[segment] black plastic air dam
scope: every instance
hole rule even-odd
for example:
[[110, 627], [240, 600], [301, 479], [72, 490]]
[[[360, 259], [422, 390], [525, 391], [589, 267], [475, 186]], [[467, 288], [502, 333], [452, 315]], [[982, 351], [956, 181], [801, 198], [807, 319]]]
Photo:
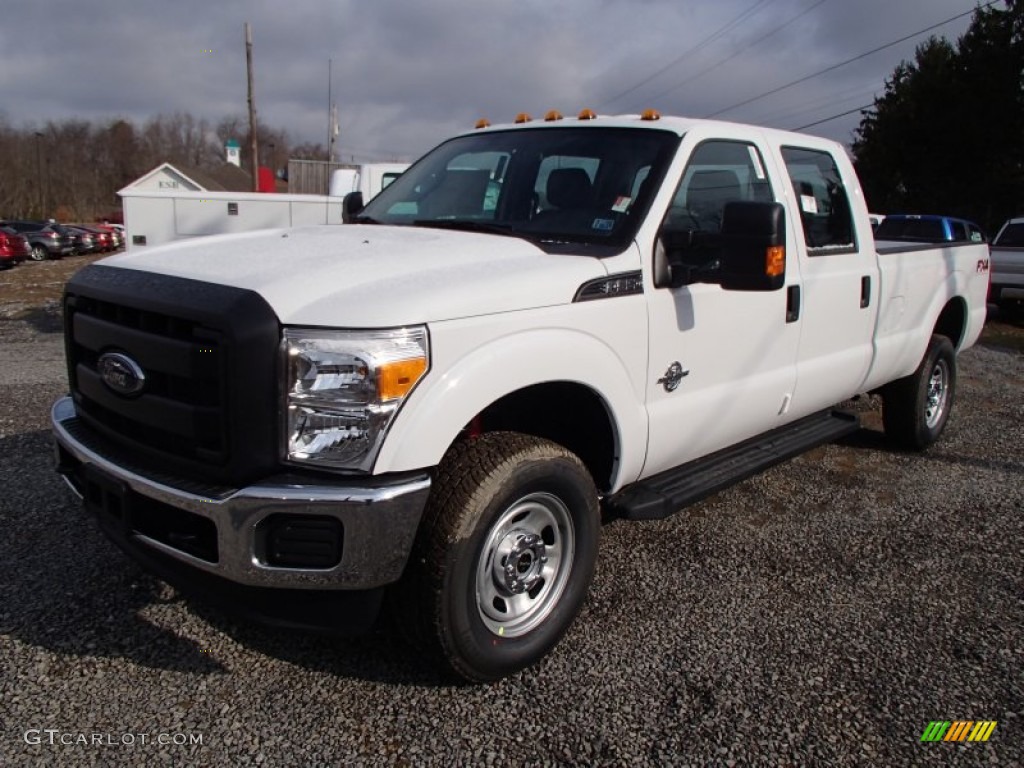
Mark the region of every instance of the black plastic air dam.
[[[66, 286], [64, 302], [65, 342], [70, 386], [79, 417], [92, 430], [160, 471], [237, 486], [251, 482], [277, 469], [277, 383], [280, 322], [266, 301], [255, 291], [189, 279], [103, 265], [89, 265], [75, 274]], [[96, 359], [106, 351], [119, 351], [141, 363], [148, 376], [143, 392], [131, 398], [96, 389]]]

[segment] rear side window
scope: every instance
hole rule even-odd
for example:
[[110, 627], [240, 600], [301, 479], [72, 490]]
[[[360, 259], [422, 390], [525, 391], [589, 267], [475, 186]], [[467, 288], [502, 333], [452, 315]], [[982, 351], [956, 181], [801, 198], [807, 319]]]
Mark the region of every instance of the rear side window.
[[1024, 247], [1024, 222], [1008, 224], [997, 237], [996, 244], [1009, 247]]
[[803, 148], [783, 147], [782, 154], [798, 205], [806, 245], [811, 256], [856, 251], [857, 247], [854, 235], [853, 222], [848, 196], [836, 163], [832, 155], [828, 152]]

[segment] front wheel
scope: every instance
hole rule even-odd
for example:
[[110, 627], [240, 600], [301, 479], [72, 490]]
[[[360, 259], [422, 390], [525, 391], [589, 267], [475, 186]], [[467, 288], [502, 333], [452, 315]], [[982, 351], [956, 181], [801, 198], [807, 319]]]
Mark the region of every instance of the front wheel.
[[38, 244], [33, 244], [31, 248], [30, 258], [35, 261], [44, 261], [49, 259], [49, 253], [45, 246]]
[[947, 421], [953, 405], [956, 383], [956, 355], [952, 344], [946, 336], [933, 335], [923, 359], [914, 373], [883, 387], [883, 421], [886, 436], [900, 447], [916, 450], [923, 450], [937, 441]]
[[588, 471], [573, 453], [554, 443], [528, 435], [494, 432], [453, 446], [440, 465], [418, 538], [395, 605], [399, 622], [410, 630], [414, 640], [459, 676], [474, 683], [495, 680], [532, 665], [548, 653], [567, 631], [581, 608], [592, 577], [598, 546], [600, 520], [596, 491]]

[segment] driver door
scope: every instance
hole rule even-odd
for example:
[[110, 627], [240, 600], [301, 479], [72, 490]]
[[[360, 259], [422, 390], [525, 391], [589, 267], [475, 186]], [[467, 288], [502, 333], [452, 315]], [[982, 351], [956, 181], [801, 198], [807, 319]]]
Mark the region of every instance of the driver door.
[[[783, 424], [795, 388], [800, 322], [787, 317], [787, 288], [800, 279], [795, 249], [787, 260], [785, 288], [773, 291], [725, 291], [717, 284], [696, 282], [676, 288], [656, 288], [649, 297], [649, 364], [646, 396], [649, 416], [649, 449], [642, 476], [649, 476], [713, 452]], [[671, 260], [692, 267], [695, 275], [713, 273], [724, 204], [736, 200], [768, 202], [781, 199], [777, 173], [767, 173], [771, 155], [754, 141], [711, 139], [695, 145], [670, 207], [663, 220], [660, 239], [671, 251]], [[787, 241], [793, 243], [792, 222], [787, 220]]]

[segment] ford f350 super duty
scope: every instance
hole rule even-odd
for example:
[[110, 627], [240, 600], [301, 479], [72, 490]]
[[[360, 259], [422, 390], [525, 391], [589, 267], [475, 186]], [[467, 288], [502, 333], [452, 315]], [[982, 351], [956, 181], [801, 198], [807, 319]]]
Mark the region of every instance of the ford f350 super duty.
[[423, 649], [466, 680], [491, 681], [535, 663], [554, 647], [580, 610], [595, 568], [603, 507], [627, 518], [659, 518], [782, 459], [857, 429], [857, 420], [832, 406], [860, 393], [881, 392], [885, 432], [897, 445], [922, 450], [939, 438], [954, 402], [957, 353], [975, 343], [984, 322], [989, 258], [985, 243], [876, 248], [862, 191], [843, 147], [827, 140], [738, 124], [644, 115], [599, 117], [586, 110], [578, 116], [486, 126], [443, 142], [364, 207], [355, 195], [344, 204], [350, 226], [272, 230], [198, 240], [104, 260], [79, 271], [66, 286], [64, 313], [70, 393], [51, 410], [59, 470], [113, 541], [170, 583], [267, 620], [353, 632], [368, 628], [385, 604]]

